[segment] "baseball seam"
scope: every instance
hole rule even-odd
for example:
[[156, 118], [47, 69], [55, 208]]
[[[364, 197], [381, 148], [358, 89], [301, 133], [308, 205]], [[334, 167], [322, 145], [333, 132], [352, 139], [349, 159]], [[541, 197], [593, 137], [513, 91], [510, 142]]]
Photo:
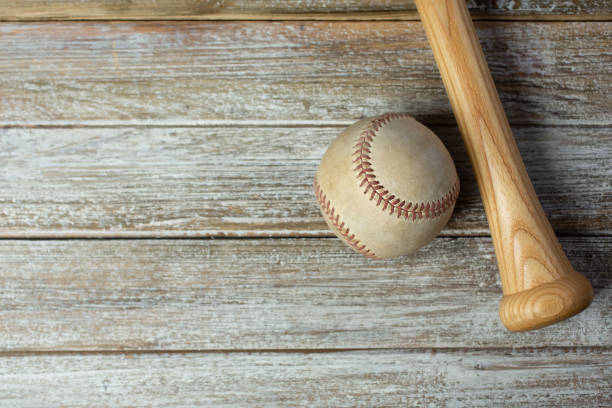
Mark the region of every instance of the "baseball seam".
[[384, 125], [394, 120], [404, 118], [410, 118], [408, 114], [396, 113], [389, 113], [373, 119], [361, 133], [354, 147], [353, 158], [353, 164], [358, 163], [354, 169], [357, 179], [361, 180], [360, 187], [365, 187], [364, 194], [370, 193], [369, 201], [375, 200], [378, 208], [382, 203], [382, 211], [386, 213], [389, 208], [389, 215], [396, 214], [398, 219], [403, 215], [405, 220], [415, 221], [417, 219], [430, 219], [440, 216], [454, 204], [459, 194], [459, 179], [457, 179], [449, 191], [442, 197], [434, 202], [409, 202], [389, 192], [376, 177], [372, 164], [371, 151], [373, 142], [379, 131]]
[[330, 220], [334, 227], [349, 245], [358, 252], [367, 257], [373, 259], [381, 259], [357, 239], [355, 238], [355, 234], [352, 234], [349, 227], [342, 220], [339, 213], [335, 209], [319, 184], [315, 174], [314, 183], [314, 188], [317, 199], [320, 206], [327, 218]]

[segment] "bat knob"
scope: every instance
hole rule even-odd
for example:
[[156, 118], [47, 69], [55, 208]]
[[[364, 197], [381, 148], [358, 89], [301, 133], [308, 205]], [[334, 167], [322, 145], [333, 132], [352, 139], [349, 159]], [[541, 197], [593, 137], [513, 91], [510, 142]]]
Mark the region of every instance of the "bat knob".
[[583, 275], [574, 272], [557, 279], [519, 292], [504, 296], [500, 304], [499, 311], [500, 318], [505, 327], [512, 331], [525, 331], [535, 329], [549, 325], [574, 315], [585, 309], [592, 302], [593, 292], [591, 285]]

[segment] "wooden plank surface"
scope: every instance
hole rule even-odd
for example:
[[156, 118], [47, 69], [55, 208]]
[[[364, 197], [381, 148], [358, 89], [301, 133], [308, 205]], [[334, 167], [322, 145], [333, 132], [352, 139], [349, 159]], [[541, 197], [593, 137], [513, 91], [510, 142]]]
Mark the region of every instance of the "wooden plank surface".
[[352, 251], [336, 239], [108, 240], [4, 240], [0, 249], [0, 323], [0, 351], [106, 350], [252, 350], [453, 347], [609, 346], [612, 338], [612, 289], [609, 271], [611, 237], [562, 238], [561, 242], [576, 270], [583, 272], [596, 288], [593, 304], [583, 313], [564, 322], [532, 332], [510, 333], [502, 327], [497, 315], [501, 292], [491, 238], [439, 238], [414, 256], [374, 262]]
[[[326, 147], [343, 128], [339, 127], [248, 127], [167, 128], [0, 128], [0, 161], [4, 170], [0, 174], [0, 237], [173, 237], [196, 236], [332, 236], [317, 207], [312, 189], [313, 176]], [[516, 127], [515, 134], [527, 167], [545, 210], [559, 235], [612, 235], [612, 167], [608, 165], [612, 152], [612, 127]], [[448, 147], [456, 163], [461, 181], [461, 193], [453, 216], [443, 235], [487, 235], [489, 231], [475, 180], [461, 139], [455, 127], [435, 126], [434, 130]]]
[[606, 407], [612, 405], [612, 370], [610, 349], [543, 349], [439, 351], [419, 350], [358, 351], [326, 353], [199, 353], [92, 355], [75, 354], [10, 356], [0, 358], [0, 406], [13, 407], [16, 401], [25, 406], [61, 406], [80, 407], [103, 406], [125, 407], [130, 406], [242, 406], [256, 407], [289, 406], [380, 407], [396, 406], [443, 407], [511, 407], [524, 406], [551, 407]]
[[[122, 20], [179, 19], [209, 20], [222, 19], [353, 19], [408, 19], [413, 20], [418, 18], [413, 0], [329, 0], [317, 1], [291, 0], [287, 1], [273, 0], [200, 1], [186, 0], [147, 0], [117, 1], [89, 0], [85, 1], [65, 0], [30, 0], [26, 1], [0, 0], [0, 20], [19, 20], [116, 19]], [[524, 19], [550, 18], [563, 19], [579, 18], [588, 19], [604, 19], [612, 15], [612, 6], [605, 0], [524, 0], [520, 1], [502, 0], [468, 0], [468, 6], [475, 18]]]
[[[610, 405], [611, 296], [608, 268], [611, 237], [565, 237], [562, 241], [573, 263], [595, 284], [595, 302], [585, 313], [558, 325], [530, 333], [508, 334], [495, 314], [501, 294], [490, 238], [440, 238], [415, 257], [372, 263], [352, 253], [335, 239], [111, 240], [4, 240], [0, 252], [0, 322], [0, 381], [0, 405], [92, 405], [92, 400], [112, 405], [161, 404], [177, 393], [183, 405], [317, 405], [473, 405]], [[456, 158], [464, 189], [446, 236], [488, 234], [478, 194], [420, 23], [149, 23], [128, 24], [2, 24], [0, 28], [0, 163], [0, 234], [5, 237], [329, 236], [311, 197], [310, 181], [324, 149], [342, 127], [359, 117], [394, 110], [408, 111], [435, 128]], [[537, 190], [559, 233], [609, 235], [612, 214], [610, 154], [610, 23], [480, 23], [479, 33]], [[322, 3], [307, 10], [303, 3], [266, 3], [268, 10], [252, 2], [224, 6], [187, 2], [126, 4], [85, 2], [70, 4], [55, 2], [2, 5], [0, 18], [146, 18], [157, 12], [158, 18], [347, 18], [346, 8], [387, 19], [414, 19], [414, 11], [389, 2], [384, 9], [369, 9], [371, 2]], [[276, 350], [270, 353], [77, 354], [84, 350], [104, 351], [133, 350]], [[593, 1], [558, 9], [563, 15], [603, 17], [608, 6]], [[524, 1], [509, 17], [553, 17], [560, 2], [551, 2], [536, 12]], [[406, 348], [411, 350], [347, 351], [356, 348]], [[535, 344], [558, 348], [523, 350]], [[483, 12], [495, 17], [495, 6]]]
[[[345, 124], [358, 118], [390, 111], [405, 111], [428, 123], [454, 124], [447, 98], [420, 22], [222, 22], [141, 22], [136, 23], [7, 23], [0, 26], [0, 126], [63, 125], [180, 125], [265, 123], [318, 124]], [[603, 125], [612, 124], [609, 97], [612, 92], [612, 55], [608, 52], [612, 34], [612, 22], [566, 23], [483, 22], [476, 25], [511, 124], [540, 125], [544, 124]]]
[[[412, 1], [331, 0], [317, 1], [135, 1], [0, 0], [0, 20], [282, 20], [284, 21], [0, 23], [0, 299], [0, 406], [439, 406], [611, 406], [612, 326], [610, 255], [612, 244], [612, 114], [610, 108], [612, 65], [612, 6], [607, 0], [469, 1], [475, 19], [540, 20], [529, 22], [479, 22], [478, 33], [534, 185], [572, 263], [594, 284], [594, 302], [585, 312], [559, 324], [529, 333], [507, 333], [496, 316], [501, 292], [493, 248], [475, 184], [441, 82]], [[455, 215], [443, 235], [413, 257], [373, 262], [353, 253], [330, 234], [320, 216], [311, 193], [312, 176], [327, 145], [341, 129], [358, 118], [388, 111], [407, 111], [435, 129], [453, 154], [463, 183]]]

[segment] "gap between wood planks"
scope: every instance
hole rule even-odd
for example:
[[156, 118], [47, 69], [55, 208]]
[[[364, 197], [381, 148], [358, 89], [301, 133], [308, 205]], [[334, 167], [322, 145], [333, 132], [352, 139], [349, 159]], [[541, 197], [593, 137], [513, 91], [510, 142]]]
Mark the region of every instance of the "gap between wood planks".
[[170, 349], [158, 350], [152, 349], [134, 350], [130, 349], [104, 350], [38, 350], [16, 351], [0, 351], [0, 358], [34, 356], [56, 356], [105, 355], [155, 355], [172, 354], [176, 355], [191, 354], [322, 354], [364, 352], [377, 352], [394, 351], [408, 354], [427, 353], [455, 353], [488, 352], [501, 353], [510, 351], [515, 352], [531, 352], [554, 351], [566, 352], [591, 351], [607, 352], [612, 350], [612, 346], [545, 346], [523, 347], [484, 347], [415, 347], [411, 348], [385, 347], [363, 348], [346, 348], [300, 349], [291, 348], [283, 349]]
[[[0, 234], [0, 241], [69, 241], [73, 240], [84, 241], [106, 241], [119, 240], [124, 241], [153, 240], [192, 241], [199, 240], [203, 241], [214, 240], [273, 240], [284, 239], [288, 240], [309, 239], [338, 239], [331, 231], [314, 231], [309, 234], [303, 233], [293, 234], [289, 232], [283, 234], [276, 231], [272, 232], [253, 232], [252, 234], [219, 232], [215, 231], [214, 233], [197, 231], [165, 231], [148, 236], [145, 232], [137, 231], [126, 231], [120, 232], [110, 231], [106, 235], [104, 231], [78, 231], [74, 232], [68, 231], [58, 231], [59, 234], [53, 231], [31, 232], [18, 232], [14, 235], [6, 234]], [[462, 234], [441, 232], [436, 238], [486, 238], [491, 237], [490, 232], [469, 230]], [[612, 233], [598, 232], [599, 233], [571, 234], [556, 233], [556, 237], [571, 238], [583, 238], [610, 237]]]
[[[266, 235], [246, 235], [242, 234], [234, 236], [226, 233], [221, 233], [222, 235], [185, 236], [173, 234], [169, 236], [159, 236], [163, 234], [157, 234], [154, 236], [124, 236], [111, 232], [112, 236], [99, 236], [99, 232], [94, 235], [80, 235], [78, 231], [76, 235], [66, 236], [54, 236], [52, 232], [47, 232], [37, 233], [31, 236], [21, 233], [14, 236], [4, 235], [0, 235], [0, 241], [69, 241], [73, 240], [86, 241], [104, 241], [119, 240], [123, 241], [154, 240], [200, 240], [204, 241], [209, 240], [259, 240], [266, 239], [270, 240], [287, 239], [337, 239], [337, 237], [331, 231], [320, 233], [314, 232], [311, 234], [296, 234], [292, 235], [288, 234]], [[490, 233], [470, 232], [463, 235], [459, 234], [441, 234], [437, 237], [444, 238], [483, 238], [490, 237]], [[579, 235], [575, 234], [567, 235], [559, 235], [567, 238], [594, 237], [607, 237], [606, 233]], [[141, 231], [134, 231], [133, 235], [137, 235]], [[191, 230], [184, 233], [193, 233]], [[46, 234], [50, 236], [43, 236]]]
[[[132, 16], [122, 17], [117, 15], [106, 18], [97, 16], [93, 17], [80, 16], [74, 17], [65, 16], [57, 17], [50, 16], [34, 17], [0, 17], [0, 22], [37, 22], [48, 21], [59, 22], [63, 21], [84, 22], [92, 21], [107, 22], [152, 21], [281, 21], [341, 21], [345, 22], [358, 21], [419, 21], [420, 19], [416, 11], [392, 11], [388, 12], [317, 13], [239, 14], [213, 14], [191, 15], [160, 16], [152, 15]], [[612, 14], [607, 13], [603, 14], [549, 15], [489, 15], [472, 12], [472, 20], [493, 22], [502, 21], [556, 22], [588, 22], [592, 21], [603, 22], [612, 21]]]
[[[242, 128], [250, 127], [263, 128], [327, 128], [332, 127], [343, 128], [355, 123], [358, 118], [344, 120], [235, 120], [231, 119], [225, 120], [182, 120], [174, 122], [165, 120], [108, 121], [95, 121], [77, 122], [65, 121], [39, 122], [30, 124], [18, 122], [0, 122], [0, 128], [8, 129], [12, 128], [35, 129], [94, 129], [98, 128], [102, 129], [109, 128], [117, 129], [126, 128]], [[514, 128], [523, 127], [556, 127], [565, 128], [569, 127], [578, 128], [602, 128], [612, 126], [612, 122], [581, 120], [538, 120], [540, 121], [519, 123], [515, 121], [510, 125]], [[429, 122], [425, 125], [441, 128], [456, 128], [457, 124]]]

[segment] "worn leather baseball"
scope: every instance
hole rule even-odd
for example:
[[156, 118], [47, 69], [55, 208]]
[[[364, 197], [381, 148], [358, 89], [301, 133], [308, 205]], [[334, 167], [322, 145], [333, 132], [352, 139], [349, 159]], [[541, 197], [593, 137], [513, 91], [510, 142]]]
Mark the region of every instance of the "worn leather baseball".
[[408, 115], [400, 113], [392, 113], [358, 121], [343, 132], [331, 143], [323, 157], [314, 181], [315, 194], [326, 222], [336, 235], [355, 250], [368, 257], [378, 259], [410, 254], [431, 241], [446, 224], [452, 213], [459, 191], [459, 181], [452, 158], [438, 137], [430, 130]]

